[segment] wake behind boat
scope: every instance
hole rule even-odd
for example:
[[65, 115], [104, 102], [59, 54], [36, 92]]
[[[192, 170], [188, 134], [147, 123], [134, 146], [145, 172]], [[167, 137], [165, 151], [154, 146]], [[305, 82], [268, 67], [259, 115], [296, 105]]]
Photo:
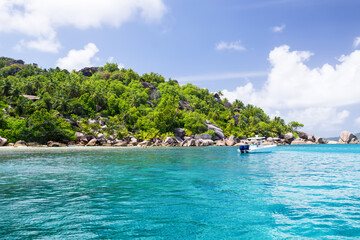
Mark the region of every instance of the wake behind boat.
[[258, 137], [258, 135], [257, 135], [253, 138], [248, 138], [248, 140], [253, 144], [249, 145], [247, 144], [239, 146], [239, 149], [236, 150], [241, 153], [257, 152], [263, 150], [271, 150], [269, 149], [278, 146], [276, 145], [263, 145], [263, 139], [264, 141], [265, 137]]

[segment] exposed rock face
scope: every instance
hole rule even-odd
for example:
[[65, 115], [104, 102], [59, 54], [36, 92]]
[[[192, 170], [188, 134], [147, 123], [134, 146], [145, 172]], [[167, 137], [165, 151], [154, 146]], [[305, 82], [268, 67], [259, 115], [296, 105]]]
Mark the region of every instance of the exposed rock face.
[[223, 134], [223, 130], [220, 129], [220, 127], [214, 124], [207, 120], [206, 120], [205, 124], [207, 125], [208, 129], [209, 130], [213, 130], [215, 133], [215, 140], [224, 139], [225, 137], [224, 132]]
[[177, 136], [183, 139], [185, 137], [185, 133], [186, 134], [184, 129], [182, 128], [176, 128], [174, 131], [175, 136]]
[[147, 140], [141, 142], [137, 145], [142, 146], [150, 146], [151, 144], [151, 142]]
[[8, 66], [15, 64], [19, 65], [23, 65], [26, 63], [22, 60], [16, 60], [11, 58], [5, 57], [0, 57], [0, 60], [6, 60], [8, 62], [7, 65]]
[[215, 145], [218, 146], [226, 146], [226, 145], [224, 140], [217, 140], [216, 142], [215, 140]]
[[224, 107], [229, 108], [233, 107], [232, 106], [232, 104], [228, 102], [225, 102], [224, 105]]
[[58, 142], [50, 141], [47, 143], [48, 148], [49, 147], [66, 147], [66, 145]]
[[238, 125], [240, 117], [240, 114], [236, 114], [232, 117], [235, 121], [235, 125]]
[[231, 146], [235, 145], [235, 141], [234, 141], [227, 139], [225, 141], [226, 146]]
[[88, 146], [96, 146], [98, 142], [99, 141], [95, 138], [93, 139], [92, 139], [85, 145]]
[[203, 140], [203, 146], [209, 146], [214, 144], [214, 141], [210, 139], [206, 139], [208, 140]]
[[182, 143], [184, 140], [178, 136], [175, 136], [175, 139], [177, 143]]
[[285, 135], [284, 139], [286, 143], [291, 144], [291, 143], [295, 138], [293, 134], [294, 133], [289, 133], [285, 134]]
[[156, 97], [157, 90], [156, 89], [154, 85], [150, 83], [146, 82], [141, 82], [141, 84], [142, 84], [144, 88], [148, 88], [150, 92], [150, 100], [154, 100]]
[[308, 141], [315, 142], [316, 139], [314, 135], [312, 134], [308, 134], [307, 138], [308, 137], [307, 139]]
[[196, 141], [198, 139], [207, 140], [211, 140], [212, 138], [213, 137], [209, 134], [205, 133], [206, 134], [196, 135], [195, 136]]
[[167, 137], [164, 141], [164, 143], [168, 144], [172, 144], [176, 142], [175, 141], [172, 137]]
[[194, 108], [190, 107], [190, 103], [189, 101], [181, 100], [179, 101], [180, 105], [180, 109], [183, 110], [184, 110], [184, 109], [193, 111], [193, 109]]
[[82, 137], [86, 137], [84, 136], [86, 135], [80, 132], [75, 132], [76, 141], [80, 141]]
[[317, 144], [325, 144], [326, 143], [324, 139], [321, 137], [317, 137], [315, 141]]
[[236, 143], [237, 142], [237, 138], [233, 135], [232, 135], [228, 137], [228, 140], [233, 141]]
[[118, 142], [115, 144], [113, 145], [116, 146], [127, 146], [127, 142], [125, 141], [122, 141]]
[[344, 131], [340, 133], [339, 143], [345, 143], [347, 144], [351, 142], [355, 142], [357, 139], [357, 137], [353, 134], [348, 131]]
[[335, 141], [328, 141], [327, 144], [339, 144], [339, 142]]
[[220, 99], [220, 95], [219, 97], [218, 93], [213, 93], [212, 95], [216, 101], [216, 102], [221, 103]]
[[95, 73], [97, 72], [99, 68], [97, 67], [86, 67], [82, 69], [78, 72], [80, 72], [85, 76], [90, 77]]
[[24, 140], [20, 140], [18, 141], [13, 145], [16, 147], [27, 147], [26, 142]]
[[195, 139], [190, 138], [192, 139], [187, 139], [183, 142], [183, 146], [190, 147], [191, 146], [195, 146]]
[[7, 139], [5, 138], [0, 137], [0, 146], [4, 146], [7, 142]]
[[297, 133], [299, 137], [300, 138], [306, 140], [308, 139], [307, 134], [307, 133], [299, 131]]

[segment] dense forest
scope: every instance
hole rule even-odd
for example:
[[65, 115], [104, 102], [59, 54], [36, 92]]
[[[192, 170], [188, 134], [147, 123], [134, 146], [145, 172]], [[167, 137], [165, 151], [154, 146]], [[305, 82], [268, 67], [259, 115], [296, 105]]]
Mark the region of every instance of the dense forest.
[[211, 93], [206, 89], [198, 87], [192, 84], [181, 85], [175, 80], [167, 80], [161, 75], [154, 73], [139, 75], [131, 69], [119, 69], [118, 64], [108, 63], [102, 67], [85, 68], [78, 72], [56, 69], [43, 69], [34, 64], [26, 64], [22, 61], [3, 57], [0, 61], [0, 136], [6, 138], [10, 142], [21, 140], [44, 143], [50, 140], [63, 142], [75, 139], [75, 132], [95, 135], [102, 134], [109, 137], [121, 139], [132, 136], [142, 140], [163, 139], [169, 136], [174, 136], [175, 128], [184, 128], [187, 136], [197, 134], [208, 133], [213, 136], [214, 132], [208, 129], [205, 122], [207, 120], [219, 126], [226, 136], [233, 135], [240, 138], [253, 136], [256, 134], [267, 137], [277, 137], [288, 132], [293, 132], [303, 125], [297, 122], [291, 122], [287, 124], [279, 116], [272, 119], [260, 108], [252, 105], [245, 105], [239, 99], [232, 103], [225, 98], [221, 98], [221, 92]]

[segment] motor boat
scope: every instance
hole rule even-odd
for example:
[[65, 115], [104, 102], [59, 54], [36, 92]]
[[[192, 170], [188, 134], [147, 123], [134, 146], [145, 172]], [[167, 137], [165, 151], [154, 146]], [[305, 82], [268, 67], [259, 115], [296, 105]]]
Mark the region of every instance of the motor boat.
[[263, 145], [263, 139], [264, 141], [265, 137], [259, 137], [257, 134], [256, 136], [252, 138], [248, 138], [248, 139], [251, 143], [251, 145], [246, 144], [242, 145], [241, 144], [237, 150], [238, 152], [242, 153], [257, 152], [263, 150], [267, 151], [271, 148], [278, 146], [274, 144], [272, 145]]

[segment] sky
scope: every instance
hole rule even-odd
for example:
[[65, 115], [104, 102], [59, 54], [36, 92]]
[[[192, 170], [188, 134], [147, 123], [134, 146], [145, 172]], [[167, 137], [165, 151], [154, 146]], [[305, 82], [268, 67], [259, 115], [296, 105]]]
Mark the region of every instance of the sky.
[[360, 1], [352, 0], [171, 0], [0, 0], [0, 55], [23, 60], [27, 63], [35, 63], [44, 68], [79, 69], [90, 66], [101, 66], [108, 62], [113, 62], [122, 67], [131, 68], [140, 74], [154, 72], [169, 78], [178, 80], [180, 84], [191, 83], [214, 92], [222, 91], [223, 97], [231, 101], [238, 99], [247, 104], [252, 104], [263, 108], [271, 117], [280, 116], [288, 122], [293, 120], [305, 124], [303, 131], [324, 137], [339, 136], [341, 131], [346, 130], [356, 133], [360, 131], [360, 13]]

